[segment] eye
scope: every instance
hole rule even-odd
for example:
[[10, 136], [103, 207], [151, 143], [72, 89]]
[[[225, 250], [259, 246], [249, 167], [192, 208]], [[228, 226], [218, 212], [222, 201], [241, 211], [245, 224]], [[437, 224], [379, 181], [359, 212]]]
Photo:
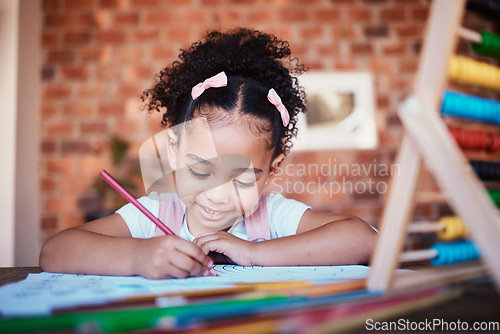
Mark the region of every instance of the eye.
[[234, 181], [237, 185], [238, 187], [243, 188], [249, 188], [255, 186], [255, 182], [245, 183], [235, 179]]
[[188, 167], [189, 172], [196, 178], [201, 179], [205, 179], [210, 177], [210, 174], [208, 173], [203, 173], [196, 171], [190, 167]]

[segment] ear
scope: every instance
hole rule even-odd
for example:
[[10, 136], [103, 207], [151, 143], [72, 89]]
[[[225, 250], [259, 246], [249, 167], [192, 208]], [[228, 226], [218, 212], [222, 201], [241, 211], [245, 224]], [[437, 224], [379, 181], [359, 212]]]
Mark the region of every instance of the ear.
[[283, 162], [285, 158], [285, 154], [281, 153], [271, 162], [271, 167], [270, 172], [268, 177], [270, 177], [274, 176], [279, 168]]
[[179, 139], [178, 137], [172, 129], [167, 129], [168, 145], [167, 143], [168, 153], [168, 159], [169, 165], [172, 170], [176, 170], [176, 163], [178, 151], [179, 143]]

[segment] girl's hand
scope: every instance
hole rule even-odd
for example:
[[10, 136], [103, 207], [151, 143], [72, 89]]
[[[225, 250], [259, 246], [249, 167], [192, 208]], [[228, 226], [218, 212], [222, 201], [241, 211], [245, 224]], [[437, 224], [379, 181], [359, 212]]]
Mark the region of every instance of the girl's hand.
[[202, 251], [206, 254], [210, 252], [214, 252], [222, 254], [238, 265], [247, 266], [253, 265], [252, 254], [255, 248], [255, 242], [246, 241], [228, 233], [223, 231], [219, 231], [214, 233], [203, 234], [194, 240], [193, 243], [200, 247]]
[[150, 279], [177, 278], [185, 278], [189, 276], [209, 276], [212, 268], [213, 262], [198, 246], [177, 236], [168, 235], [147, 239], [138, 239], [133, 265], [137, 274]]

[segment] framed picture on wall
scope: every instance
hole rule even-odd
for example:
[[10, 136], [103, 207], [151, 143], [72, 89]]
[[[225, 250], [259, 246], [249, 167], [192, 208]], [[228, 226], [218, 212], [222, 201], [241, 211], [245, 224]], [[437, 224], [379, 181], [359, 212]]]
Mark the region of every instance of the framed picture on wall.
[[294, 149], [305, 150], [338, 149], [372, 149], [378, 145], [375, 117], [375, 107], [372, 75], [367, 72], [313, 72], [303, 74], [298, 78], [300, 85], [305, 87], [307, 112], [299, 116], [298, 126], [299, 130], [298, 137], [294, 142]]

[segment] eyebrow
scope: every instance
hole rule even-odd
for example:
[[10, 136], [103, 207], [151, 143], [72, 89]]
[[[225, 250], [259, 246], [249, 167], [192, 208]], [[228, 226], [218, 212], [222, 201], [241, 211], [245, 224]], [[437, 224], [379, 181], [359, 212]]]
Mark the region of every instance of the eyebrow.
[[196, 155], [187, 153], [189, 154], [186, 154], [186, 157], [190, 159], [194, 160], [205, 165], [207, 165], [211, 167], [215, 167], [215, 165], [209, 161], [202, 158]]
[[[233, 170], [233, 171], [241, 173], [245, 173], [252, 172], [258, 177], [263, 173], [263, 170], [259, 168], [237, 168]], [[215, 167], [214, 164], [209, 161], [202, 158], [196, 155], [187, 153], [186, 156], [188, 158], [196, 161], [200, 163], [211, 167]]]

